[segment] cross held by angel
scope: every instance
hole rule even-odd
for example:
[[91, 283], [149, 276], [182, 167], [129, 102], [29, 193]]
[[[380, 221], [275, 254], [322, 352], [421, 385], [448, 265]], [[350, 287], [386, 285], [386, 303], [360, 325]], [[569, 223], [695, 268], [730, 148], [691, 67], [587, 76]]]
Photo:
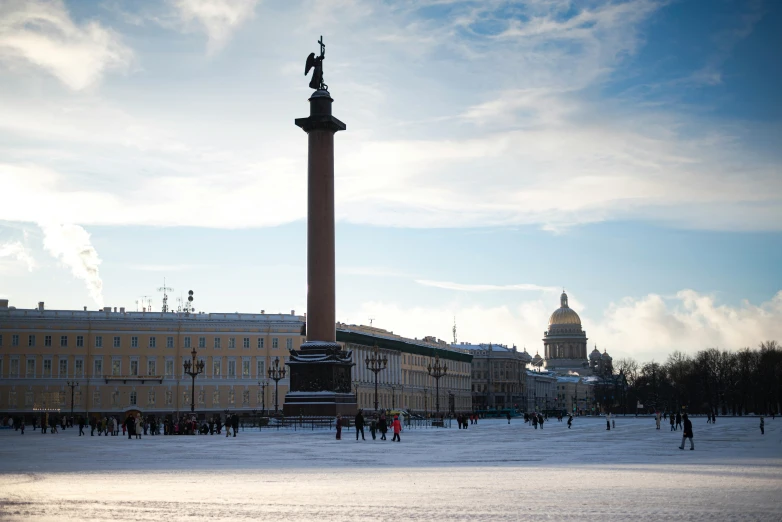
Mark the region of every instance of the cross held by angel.
[[325, 57], [325, 45], [321, 36], [318, 42], [320, 46], [320, 56], [316, 56], [315, 53], [311, 53], [307, 58], [305, 66], [305, 77], [312, 68], [313, 70], [313, 74], [309, 86], [310, 88], [318, 90], [328, 90], [328, 86], [323, 81], [323, 61]]

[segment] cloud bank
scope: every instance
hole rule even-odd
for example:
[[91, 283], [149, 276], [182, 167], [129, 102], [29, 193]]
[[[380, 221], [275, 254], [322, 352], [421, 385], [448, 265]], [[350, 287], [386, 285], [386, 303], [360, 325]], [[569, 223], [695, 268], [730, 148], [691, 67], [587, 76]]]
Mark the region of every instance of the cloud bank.
[[99, 272], [100, 259], [97, 252], [91, 243], [89, 234], [81, 226], [69, 224], [49, 224], [40, 224], [44, 235], [43, 242], [44, 249], [70, 269], [73, 276], [84, 281], [90, 295], [99, 308], [103, 306], [103, 285]]

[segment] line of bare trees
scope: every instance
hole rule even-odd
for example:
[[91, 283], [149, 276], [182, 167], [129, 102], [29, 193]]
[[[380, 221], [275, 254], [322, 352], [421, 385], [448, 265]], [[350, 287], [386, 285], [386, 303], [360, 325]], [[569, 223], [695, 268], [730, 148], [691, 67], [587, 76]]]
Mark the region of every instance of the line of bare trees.
[[615, 405], [629, 413], [634, 412], [639, 401], [644, 406], [643, 410], [677, 411], [683, 408], [693, 413], [715, 413], [725, 415], [763, 414], [780, 411], [782, 403], [782, 347], [775, 341], [768, 341], [760, 344], [757, 349], [745, 348], [735, 352], [712, 349], [703, 350], [692, 356], [677, 352], [672, 353], [663, 365], [654, 361], [642, 364], [629, 357], [614, 362], [615, 371], [622, 371], [627, 381], [627, 388], [623, 398], [625, 404]]

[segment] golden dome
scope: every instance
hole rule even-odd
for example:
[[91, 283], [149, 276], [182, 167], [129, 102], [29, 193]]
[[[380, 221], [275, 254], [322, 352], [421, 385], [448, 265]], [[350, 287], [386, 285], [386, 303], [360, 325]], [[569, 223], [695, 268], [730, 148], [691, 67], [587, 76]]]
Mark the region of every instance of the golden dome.
[[553, 312], [549, 320], [549, 326], [556, 325], [581, 325], [581, 321], [580, 318], [576, 312], [569, 308], [568, 303], [567, 295], [564, 291], [561, 295], [561, 307]]

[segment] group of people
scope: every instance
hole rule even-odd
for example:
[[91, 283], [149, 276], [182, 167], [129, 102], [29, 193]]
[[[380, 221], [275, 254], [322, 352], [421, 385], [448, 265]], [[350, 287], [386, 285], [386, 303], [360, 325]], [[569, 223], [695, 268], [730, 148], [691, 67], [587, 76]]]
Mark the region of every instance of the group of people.
[[[369, 428], [372, 439], [376, 441], [378, 431], [380, 434], [380, 440], [387, 440], [386, 435], [389, 428], [389, 424], [385, 414], [381, 413], [377, 419], [371, 418], [369, 422]], [[356, 439], [358, 442], [360, 436], [361, 440], [365, 440], [365, 432], [366, 420], [361, 409], [359, 409], [354, 419], [354, 423], [356, 432]], [[391, 427], [393, 434], [392, 441], [401, 442], [401, 437], [402, 425], [398, 415], [394, 415]], [[336, 439], [341, 441], [341, 436], [343, 424], [343, 420], [341, 415], [337, 415], [336, 420]]]

